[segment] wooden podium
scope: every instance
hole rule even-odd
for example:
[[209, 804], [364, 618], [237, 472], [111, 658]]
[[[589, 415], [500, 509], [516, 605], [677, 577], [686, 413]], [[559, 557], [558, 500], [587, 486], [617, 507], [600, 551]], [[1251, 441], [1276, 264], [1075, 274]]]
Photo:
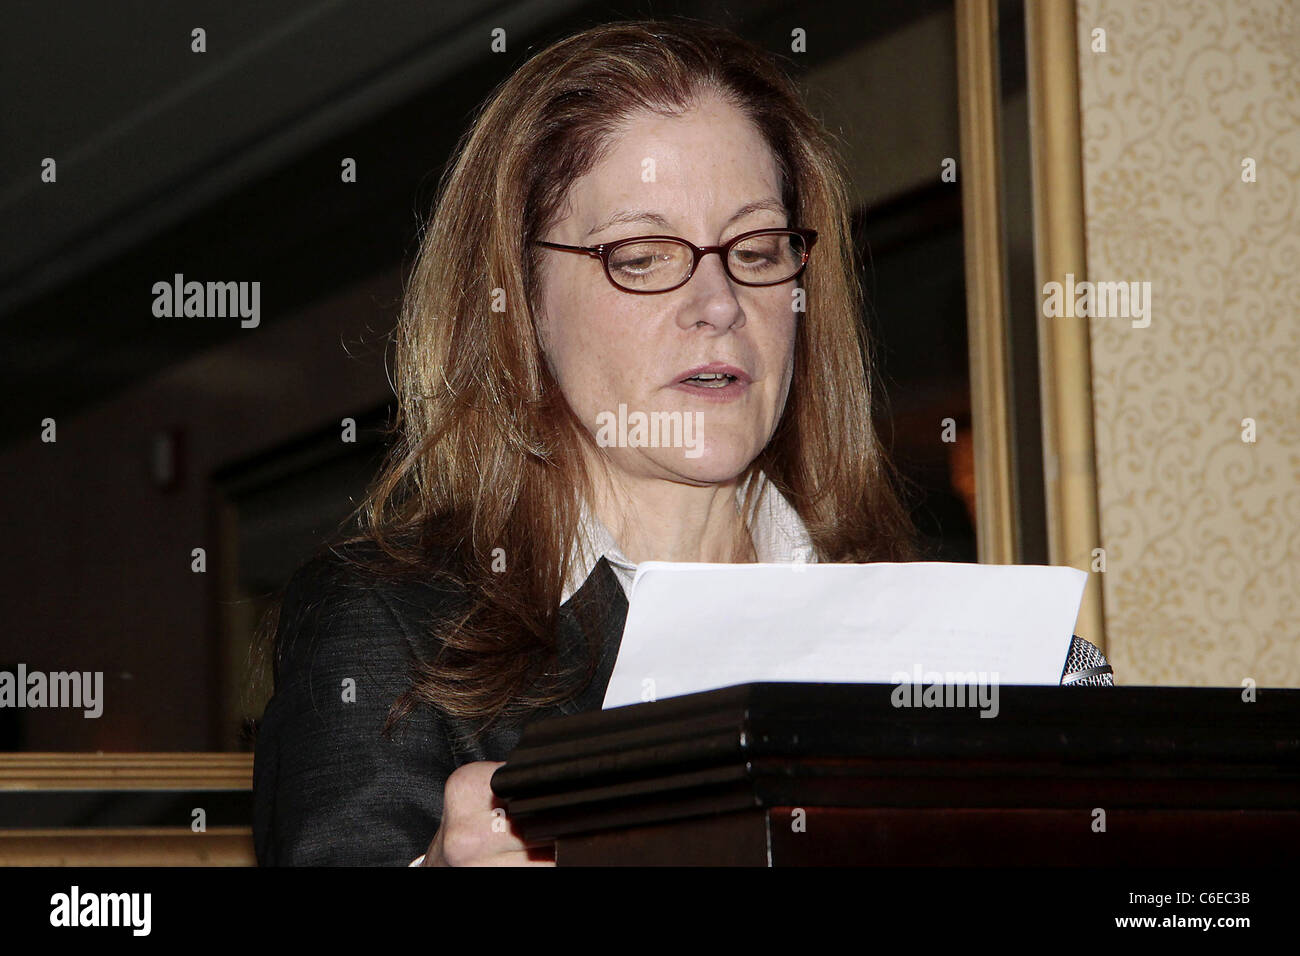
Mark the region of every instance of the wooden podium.
[[[530, 725], [491, 785], [529, 842], [555, 842], [557, 865], [1171, 865], [1293, 864], [1300, 856], [1300, 690], [1258, 689], [1255, 702], [1243, 701], [1241, 688], [1069, 687], [1005, 686], [998, 688], [996, 716], [982, 717], [979, 706], [916, 706], [911, 685], [752, 684], [644, 704], [541, 721]], [[903, 689], [911, 706], [895, 705]]]

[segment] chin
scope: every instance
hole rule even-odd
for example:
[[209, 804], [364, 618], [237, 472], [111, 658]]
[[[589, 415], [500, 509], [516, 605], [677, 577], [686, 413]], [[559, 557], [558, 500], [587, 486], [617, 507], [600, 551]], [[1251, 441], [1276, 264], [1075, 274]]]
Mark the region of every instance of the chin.
[[734, 479], [748, 467], [756, 455], [751, 442], [731, 444], [709, 440], [694, 448], [673, 448], [655, 449], [655, 458], [661, 466], [686, 480], [702, 483], [720, 483]]

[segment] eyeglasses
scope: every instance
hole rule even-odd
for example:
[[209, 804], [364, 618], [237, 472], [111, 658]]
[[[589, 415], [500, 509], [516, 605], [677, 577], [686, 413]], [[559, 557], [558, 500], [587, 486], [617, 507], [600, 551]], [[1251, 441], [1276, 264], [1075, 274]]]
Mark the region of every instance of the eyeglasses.
[[635, 237], [589, 247], [567, 245], [537, 240], [535, 244], [551, 249], [584, 254], [601, 260], [608, 278], [618, 289], [637, 294], [655, 294], [671, 291], [688, 283], [704, 255], [719, 253], [726, 273], [737, 284], [756, 287], [777, 285], [797, 278], [804, 270], [818, 233], [812, 229], [792, 228], [755, 230], [738, 235], [722, 245], [698, 247], [681, 238], [666, 236]]

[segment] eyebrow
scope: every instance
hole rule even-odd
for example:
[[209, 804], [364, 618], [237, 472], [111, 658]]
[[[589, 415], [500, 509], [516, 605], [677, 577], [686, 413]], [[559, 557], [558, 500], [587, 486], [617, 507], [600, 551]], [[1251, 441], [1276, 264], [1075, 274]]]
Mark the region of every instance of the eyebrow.
[[[613, 225], [637, 222], [644, 222], [667, 229], [670, 223], [662, 214], [643, 210], [625, 210], [617, 213], [589, 230], [585, 238], [589, 237]], [[786, 214], [785, 205], [774, 199], [764, 199], [744, 204], [723, 226], [729, 225], [756, 211], [765, 210]]]

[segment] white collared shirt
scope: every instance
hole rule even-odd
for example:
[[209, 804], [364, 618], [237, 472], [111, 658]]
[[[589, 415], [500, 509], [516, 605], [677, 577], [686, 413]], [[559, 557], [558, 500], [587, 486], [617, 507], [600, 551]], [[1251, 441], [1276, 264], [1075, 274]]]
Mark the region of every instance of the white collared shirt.
[[[757, 472], [760, 500], [756, 510], [754, 526], [750, 528], [758, 563], [815, 563], [817, 559], [807, 529], [795, 509], [762, 472]], [[581, 588], [602, 557], [606, 558], [625, 592], [629, 597], [637, 566], [626, 557], [606, 526], [584, 503], [582, 508], [576, 556], [561, 597], [562, 605]], [[746, 485], [738, 489], [735, 506], [740, 511]]]

